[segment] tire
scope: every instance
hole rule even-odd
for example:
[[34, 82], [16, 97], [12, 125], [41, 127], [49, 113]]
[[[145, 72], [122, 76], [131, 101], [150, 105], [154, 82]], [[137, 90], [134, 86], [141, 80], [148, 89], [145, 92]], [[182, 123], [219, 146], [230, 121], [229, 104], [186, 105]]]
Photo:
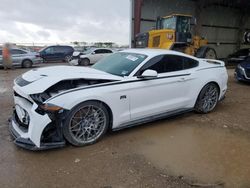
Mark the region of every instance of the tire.
[[64, 136], [68, 142], [75, 146], [84, 146], [88, 145], [93, 144], [103, 137], [107, 131], [109, 126], [109, 114], [106, 108], [102, 103], [94, 101], [88, 101], [80, 104], [74, 107], [67, 116], [67, 118], [63, 127], [63, 132]]
[[200, 47], [197, 51], [195, 56], [199, 58], [213, 59], [217, 59], [217, 56], [216, 51], [212, 48], [205, 46], [201, 46], [203, 47]]
[[70, 63], [69, 62], [71, 58], [71, 56], [67, 55], [68, 56], [65, 56], [64, 60], [66, 63]]
[[90, 60], [86, 58], [85, 58], [81, 60], [80, 59], [79, 65], [82, 66], [89, 66], [90, 64]]
[[24, 60], [22, 63], [22, 68], [31, 68], [33, 64], [34, 63], [30, 60]]
[[244, 34], [244, 42], [245, 44], [249, 44], [250, 42], [250, 31], [246, 31]]
[[219, 90], [218, 86], [214, 83], [210, 83], [206, 85], [202, 88], [202, 89], [198, 97], [194, 108], [196, 112], [205, 114], [211, 112], [216, 106], [218, 102], [219, 94]]

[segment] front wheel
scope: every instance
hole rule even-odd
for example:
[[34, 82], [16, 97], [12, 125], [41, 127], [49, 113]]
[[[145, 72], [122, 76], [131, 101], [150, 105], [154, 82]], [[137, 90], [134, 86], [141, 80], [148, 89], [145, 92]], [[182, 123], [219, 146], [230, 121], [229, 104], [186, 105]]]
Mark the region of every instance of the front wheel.
[[64, 126], [63, 127], [63, 132], [65, 137], [67, 141], [73, 145], [78, 146], [83, 146], [95, 143], [97, 141], [105, 134], [108, 128], [109, 122], [109, 115], [107, 110], [105, 106], [101, 103], [94, 101], [89, 101], [80, 104], [73, 108], [69, 114]]
[[89, 66], [90, 64], [90, 60], [86, 58], [85, 59], [81, 59], [79, 63], [80, 66]]
[[194, 108], [196, 112], [201, 113], [208, 113], [212, 111], [216, 106], [218, 102], [219, 94], [219, 89], [217, 85], [213, 83], [208, 83], [210, 84], [205, 85], [201, 91], [199, 95]]

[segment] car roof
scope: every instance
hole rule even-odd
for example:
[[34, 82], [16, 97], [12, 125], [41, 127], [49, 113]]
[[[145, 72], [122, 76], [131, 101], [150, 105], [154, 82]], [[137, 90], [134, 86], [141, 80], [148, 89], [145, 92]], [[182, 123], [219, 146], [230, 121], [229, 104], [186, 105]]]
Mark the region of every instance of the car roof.
[[[29, 51], [24, 49], [18, 48], [10, 48], [10, 50], [21, 50], [26, 52], [30, 52]], [[3, 48], [0, 48], [1, 51]]]
[[72, 46], [66, 45], [50, 45], [52, 46], [48, 46], [45, 48], [52, 47], [67, 47], [74, 48]]
[[165, 55], [163, 54], [170, 55], [177, 55], [186, 57], [191, 58], [197, 60], [198, 60], [198, 58], [179, 52], [171, 50], [163, 49], [157, 49], [141, 48], [130, 48], [132, 49], [127, 49], [120, 52], [125, 52], [136, 53], [143, 54], [151, 57], [159, 55]]

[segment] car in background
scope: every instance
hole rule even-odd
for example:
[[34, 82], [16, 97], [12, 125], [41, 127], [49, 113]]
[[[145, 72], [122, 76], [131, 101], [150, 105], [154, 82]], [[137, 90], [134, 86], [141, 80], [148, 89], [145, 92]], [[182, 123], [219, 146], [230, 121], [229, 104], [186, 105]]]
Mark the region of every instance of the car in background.
[[[40, 58], [39, 53], [35, 52], [31, 52], [26, 50], [16, 48], [12, 48], [10, 51], [12, 59], [12, 62], [13, 66], [20, 66], [24, 68], [30, 68], [35, 64], [42, 63], [42, 59]], [[0, 49], [0, 67], [4, 66], [3, 65], [2, 49]]]
[[241, 49], [237, 51], [232, 54], [230, 54], [227, 58], [227, 64], [230, 65], [236, 65], [240, 63], [246, 59], [244, 58], [248, 58], [246, 57], [250, 56], [250, 48], [243, 48], [245, 49]]
[[83, 66], [88, 66], [95, 63], [103, 58], [108, 56], [115, 52], [114, 51], [114, 50], [106, 48], [92, 48], [84, 52], [74, 52], [72, 57], [69, 63], [72, 65], [78, 66], [76, 65]]
[[70, 46], [64, 46], [59, 45], [55, 46], [50, 46], [46, 47], [39, 51], [41, 58], [45, 61], [43, 62], [58, 61], [62, 61], [69, 62], [74, 51], [74, 48]]
[[235, 78], [239, 81], [241, 81], [250, 82], [250, 57], [247, 57], [247, 58], [237, 65], [236, 69], [235, 70], [235, 74], [234, 72]]

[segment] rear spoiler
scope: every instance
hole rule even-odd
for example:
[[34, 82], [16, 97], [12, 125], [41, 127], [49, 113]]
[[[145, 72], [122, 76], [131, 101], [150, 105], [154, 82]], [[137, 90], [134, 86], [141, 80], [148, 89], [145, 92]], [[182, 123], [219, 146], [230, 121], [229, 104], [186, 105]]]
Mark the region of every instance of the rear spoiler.
[[208, 63], [214, 64], [222, 66], [225, 66], [225, 62], [220, 60], [210, 59], [206, 59], [200, 58], [200, 60], [206, 61]]

